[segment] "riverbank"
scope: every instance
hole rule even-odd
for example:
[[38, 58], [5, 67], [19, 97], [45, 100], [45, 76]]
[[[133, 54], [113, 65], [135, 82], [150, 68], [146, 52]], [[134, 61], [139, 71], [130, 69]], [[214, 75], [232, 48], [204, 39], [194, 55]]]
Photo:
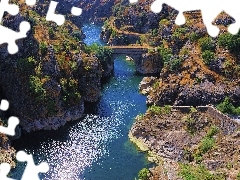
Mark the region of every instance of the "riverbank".
[[[131, 180], [137, 177], [138, 171], [144, 167], [150, 167], [149, 163], [145, 157], [145, 154], [137, 151], [135, 146], [128, 142], [128, 132], [132, 124], [132, 120], [137, 114], [146, 112], [146, 97], [138, 93], [138, 86], [143, 76], [135, 73], [135, 66], [133, 62], [127, 61], [121, 57], [117, 57], [114, 62], [114, 72], [112, 77], [108, 78], [108, 81], [104, 83], [101, 89], [101, 96], [98, 101], [85, 107], [85, 116], [80, 120], [70, 122], [56, 130], [52, 131], [38, 131], [25, 134], [19, 139], [13, 142], [13, 146], [18, 150], [24, 149], [29, 153], [33, 154], [36, 163], [43, 161], [48, 162], [51, 169], [49, 173], [41, 175], [41, 179], [59, 179], [63, 178], [68, 179], [102, 179], [106, 180], [119, 179], [127, 179]], [[90, 24], [83, 28], [84, 31], [89, 29], [85, 40], [91, 43], [100, 41], [98, 34], [102, 27]], [[20, 163], [11, 174], [13, 178], [19, 177], [23, 169], [22, 165]], [[97, 39], [92, 38], [97, 36]]]
[[[240, 124], [234, 120], [225, 118], [221, 119], [222, 114], [213, 113], [211, 109], [201, 107], [197, 108], [189, 107], [175, 107], [171, 109], [165, 107], [151, 106], [144, 115], [138, 116], [129, 133], [129, 137], [140, 149], [149, 153], [151, 158], [158, 166], [150, 170], [151, 172], [151, 180], [168, 178], [172, 180], [179, 179], [185, 179], [188, 174], [195, 178], [199, 178], [208, 175], [216, 179], [237, 179], [240, 171], [238, 159], [239, 155], [238, 149], [240, 145], [240, 139], [239, 132]], [[200, 167], [205, 167], [201, 174], [196, 174]], [[188, 168], [187, 174], [185, 171]], [[153, 159], [151, 157], [153, 153]]]

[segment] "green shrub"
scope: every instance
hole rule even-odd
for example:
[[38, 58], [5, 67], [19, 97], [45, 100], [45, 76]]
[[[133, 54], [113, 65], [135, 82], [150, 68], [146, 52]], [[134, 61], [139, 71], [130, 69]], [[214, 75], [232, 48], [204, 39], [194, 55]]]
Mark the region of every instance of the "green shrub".
[[171, 111], [171, 106], [169, 105], [164, 105], [163, 110], [165, 114], [169, 114]]
[[206, 50], [211, 51], [215, 51], [215, 45], [211, 38], [209, 37], [204, 37], [200, 39], [199, 40], [200, 46], [202, 51], [208, 51]]
[[198, 77], [197, 77], [193, 80], [198, 84], [200, 84], [202, 82], [202, 78]]
[[215, 143], [215, 139], [211, 137], [210, 137], [207, 136], [203, 138], [200, 144], [199, 150], [201, 154], [205, 154], [207, 152], [212, 149]]
[[159, 86], [159, 81], [156, 81], [153, 86], [153, 89], [157, 89]]
[[189, 38], [192, 42], [196, 42], [200, 37], [196, 32], [191, 32], [189, 36]]
[[171, 111], [171, 106], [167, 105], [166, 105], [162, 107], [154, 105], [153, 105], [148, 108], [148, 112], [155, 114], [161, 115], [159, 114], [169, 114]]
[[148, 110], [150, 112], [154, 114], [162, 114], [163, 112], [161, 107], [159, 106], [153, 105], [149, 107]]
[[103, 68], [104, 69], [106, 69], [109, 62], [110, 61], [112, 60], [112, 56], [113, 50], [107, 47], [101, 46], [99, 44], [95, 43], [90, 46], [85, 46], [85, 52], [89, 54], [91, 54], [91, 53], [96, 55], [96, 56], [100, 61]]
[[51, 38], [55, 37], [54, 36], [54, 31], [52, 27], [49, 27], [48, 31], [50, 39]]
[[212, 52], [208, 50], [204, 51], [202, 54], [203, 62], [207, 65], [209, 65], [212, 60], [214, 60], [215, 56], [214, 52]]
[[153, 48], [149, 49], [148, 48], [148, 53], [151, 54], [155, 52]]
[[162, 45], [157, 48], [158, 52], [161, 56], [163, 60], [165, 63], [169, 62], [171, 57], [173, 56], [172, 51], [170, 48], [166, 48]]
[[218, 45], [222, 47], [226, 48], [232, 52], [235, 53], [239, 53], [240, 41], [240, 34], [234, 35], [233, 35], [229, 33], [226, 33], [219, 35], [218, 41]]
[[146, 43], [148, 43], [149, 39], [147, 39], [146, 35], [140, 35], [140, 44], [142, 45]]
[[149, 170], [146, 168], [144, 168], [140, 170], [138, 174], [138, 179], [141, 180], [148, 180], [148, 178]]
[[109, 27], [109, 19], [106, 19], [104, 22], [104, 27], [107, 28]]
[[61, 91], [63, 98], [63, 100], [66, 106], [69, 107], [73, 104], [78, 103], [81, 97], [80, 92], [79, 94], [78, 82], [77, 80], [70, 77], [69, 79], [63, 78], [60, 79], [60, 84], [62, 89], [62, 93]]
[[18, 66], [22, 69], [24, 69], [30, 71], [34, 69], [37, 63], [37, 62], [33, 56], [31, 56], [27, 58], [22, 58], [18, 60]]
[[180, 58], [175, 58], [171, 60], [168, 62], [168, 63], [170, 70], [173, 71], [179, 69], [181, 67], [183, 60]]
[[179, 27], [175, 29], [172, 35], [173, 40], [174, 39], [178, 38], [176, 39], [181, 39], [185, 37], [186, 33], [186, 30], [188, 29], [181, 27]]
[[43, 83], [39, 77], [37, 76], [33, 76], [32, 74], [29, 78], [29, 85], [31, 92], [35, 95], [37, 100], [40, 101], [41, 101], [45, 100], [46, 96], [46, 91], [43, 87]]
[[237, 180], [240, 180], [240, 171], [237, 175]]
[[196, 165], [196, 166], [185, 164], [180, 164], [180, 169], [179, 174], [183, 179], [184, 180], [223, 180], [226, 178], [222, 175], [216, 174], [217, 175], [212, 174], [208, 171], [204, 165]]
[[211, 126], [206, 135], [201, 141], [198, 148], [197, 152], [194, 154], [194, 158], [197, 163], [200, 163], [202, 160], [202, 156], [214, 147], [215, 143], [215, 140], [213, 136], [217, 134], [218, 132], [218, 128], [215, 126]]
[[39, 45], [40, 50], [41, 54], [45, 55], [47, 52], [47, 44], [45, 42], [41, 42]]
[[214, 126], [211, 126], [207, 133], [206, 137], [212, 138], [215, 134], [216, 135], [219, 131], [218, 127]]
[[111, 28], [110, 30], [111, 34], [110, 36], [113, 38], [117, 36], [118, 34], [118, 33], [115, 29]]
[[161, 19], [159, 23], [159, 25], [165, 25], [165, 26], [171, 23], [170, 22], [168, 19]]
[[151, 35], [156, 37], [157, 35], [158, 37], [158, 31], [155, 27], [155, 29], [151, 30]]
[[223, 102], [217, 105], [217, 109], [223, 113], [231, 114], [236, 115], [240, 115], [240, 107], [238, 107], [232, 106], [234, 105], [230, 102], [230, 98], [228, 97], [226, 97]]
[[198, 111], [197, 110], [195, 107], [191, 107], [190, 109], [190, 113], [194, 113]]

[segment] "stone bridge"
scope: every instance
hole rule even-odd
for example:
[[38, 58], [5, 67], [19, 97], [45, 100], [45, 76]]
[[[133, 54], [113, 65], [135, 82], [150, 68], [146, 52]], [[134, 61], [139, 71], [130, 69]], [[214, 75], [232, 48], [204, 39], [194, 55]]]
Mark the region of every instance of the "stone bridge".
[[153, 49], [153, 48], [146, 46], [106, 46], [109, 48], [113, 50], [113, 52], [112, 54], [114, 59], [120, 56], [127, 56], [131, 58], [134, 62], [136, 67], [136, 71], [142, 74], [158, 73], [160, 72], [163, 65], [162, 59], [159, 55], [158, 53], [154, 53], [150, 54], [148, 53], [149, 49]]

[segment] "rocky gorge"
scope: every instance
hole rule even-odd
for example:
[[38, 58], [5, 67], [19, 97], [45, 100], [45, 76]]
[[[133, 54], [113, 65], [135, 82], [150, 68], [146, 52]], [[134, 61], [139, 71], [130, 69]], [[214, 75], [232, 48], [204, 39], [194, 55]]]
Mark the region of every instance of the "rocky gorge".
[[[61, 126], [65, 125], [67, 121], [76, 120], [82, 117], [84, 112], [84, 102], [95, 102], [99, 99], [101, 91], [101, 79], [110, 75], [113, 67], [113, 63], [111, 59], [102, 64], [100, 60], [92, 53], [86, 53], [86, 46], [82, 41], [84, 36], [80, 28], [75, 25], [70, 21], [66, 21], [63, 27], [58, 27], [55, 23], [46, 21], [44, 17], [47, 10], [46, 0], [40, 9], [39, 6], [27, 7], [24, 3], [12, 1], [20, 6], [20, 14], [13, 16], [5, 16], [3, 20], [3, 25], [17, 31], [21, 21], [25, 20], [30, 22], [32, 28], [27, 34], [27, 38], [21, 39], [16, 42], [19, 48], [19, 52], [14, 55], [9, 55], [6, 44], [1, 45], [0, 60], [0, 87], [1, 91], [0, 98], [11, 101], [9, 111], [1, 117], [1, 122], [6, 123], [9, 114], [19, 117], [20, 121], [20, 125], [16, 130], [16, 136], [13, 138], [19, 138], [21, 134], [21, 130], [28, 132], [42, 130], [56, 130]], [[4, 134], [1, 138], [1, 162], [11, 162], [11, 166], [14, 167], [15, 150], [11, 146], [11, 142]]]
[[[47, 10], [48, 1], [41, 1], [39, 6], [31, 8], [20, 2], [21, 14], [13, 17], [6, 16], [3, 21], [4, 25], [17, 31], [19, 23], [23, 20], [29, 20], [33, 28], [28, 34], [28, 38], [17, 41], [19, 48], [17, 55], [8, 55], [6, 45], [1, 46], [0, 53], [0, 86], [1, 98], [6, 98], [11, 102], [10, 113], [19, 117], [21, 129], [28, 132], [43, 130], [55, 130], [72, 120], [76, 120], [83, 117], [85, 102], [97, 102], [101, 94], [101, 80], [112, 75], [114, 64], [111, 58], [98, 58], [96, 54], [83, 43], [84, 34], [81, 29], [82, 24], [90, 20], [96, 23], [105, 21], [100, 35], [102, 40], [110, 46], [140, 46], [149, 50], [139, 57], [139, 64], [135, 64], [136, 69], [144, 75], [154, 74], [154, 77], [144, 77], [139, 86], [140, 92], [148, 97], [146, 103], [150, 106], [146, 114], [138, 116], [129, 134], [130, 139], [139, 146], [141, 150], [150, 152], [151, 158], [158, 166], [148, 172], [148, 179], [187, 179], [187, 175], [197, 177], [198, 173], [213, 179], [236, 179], [239, 175], [239, 165], [237, 159], [239, 155], [237, 148], [239, 143], [238, 132], [239, 124], [223, 116], [213, 116], [211, 108], [178, 108], [175, 106], [204, 106], [210, 104], [218, 106], [227, 96], [234, 106], [239, 106], [240, 91], [239, 86], [239, 35], [232, 36], [226, 33], [226, 27], [233, 22], [232, 18], [223, 13], [213, 22], [221, 28], [220, 35], [216, 38], [209, 37], [202, 21], [200, 11], [186, 12], [187, 23], [180, 27], [173, 24], [177, 11], [165, 4], [161, 13], [155, 14], [149, 11], [152, 1], [141, 0], [135, 4], [129, 4], [127, 0], [119, 1], [96, 1], [90, 2], [86, 1], [78, 2], [66, 2], [59, 5], [57, 11], [67, 14], [73, 5], [83, 8], [85, 15], [80, 18], [67, 16], [67, 20], [63, 26], [59, 27], [52, 22], [47, 22], [43, 17]], [[3, 136], [1, 147], [5, 154], [3, 159], [14, 159], [14, 151], [11, 147], [7, 137]], [[168, 105], [175, 107], [171, 110]], [[224, 118], [230, 121], [225, 122]], [[204, 145], [208, 146], [206, 150]], [[189, 171], [190, 175], [185, 172]]]
[[[143, 116], [138, 116], [129, 133], [129, 138], [143, 151], [147, 152], [149, 155], [149, 160], [153, 161], [157, 164], [154, 168], [150, 168], [150, 173], [148, 179], [187, 179], [187, 177], [203, 178], [206, 177], [216, 179], [237, 179], [239, 172], [238, 155], [239, 157], [238, 148], [239, 140], [238, 135], [239, 123], [217, 111], [214, 107], [208, 106], [196, 107], [198, 108], [184, 106], [162, 107], [155, 107], [151, 106]], [[200, 171], [201, 165], [204, 165], [205, 170], [198, 174], [197, 171]]]

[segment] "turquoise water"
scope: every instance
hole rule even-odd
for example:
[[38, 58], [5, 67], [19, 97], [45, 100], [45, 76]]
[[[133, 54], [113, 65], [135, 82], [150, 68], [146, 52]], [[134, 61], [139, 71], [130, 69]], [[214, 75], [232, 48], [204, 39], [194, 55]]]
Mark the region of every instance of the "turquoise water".
[[[146, 104], [145, 106], [146, 97], [138, 94], [138, 85], [143, 77], [135, 74], [135, 68], [133, 63], [126, 61], [123, 57], [115, 58], [114, 71], [114, 76], [105, 83], [102, 88], [102, 95], [98, 103], [87, 105], [86, 116], [78, 121], [68, 123], [67, 125], [55, 131], [43, 131], [30, 133], [25, 135], [20, 139], [12, 143], [17, 150], [24, 150], [34, 155], [35, 162], [47, 161], [51, 167], [48, 173], [40, 175], [41, 179], [66, 180], [132, 180], [137, 176], [138, 171], [144, 167], [151, 166], [148, 163], [144, 154], [139, 152], [133, 144], [128, 141], [128, 133], [136, 115], [146, 111]], [[85, 42], [89, 44], [96, 42], [100, 42], [99, 38], [100, 26], [96, 26], [92, 25], [85, 25], [83, 29], [87, 36]], [[13, 177], [20, 177], [25, 165], [21, 163], [11, 172]]]

